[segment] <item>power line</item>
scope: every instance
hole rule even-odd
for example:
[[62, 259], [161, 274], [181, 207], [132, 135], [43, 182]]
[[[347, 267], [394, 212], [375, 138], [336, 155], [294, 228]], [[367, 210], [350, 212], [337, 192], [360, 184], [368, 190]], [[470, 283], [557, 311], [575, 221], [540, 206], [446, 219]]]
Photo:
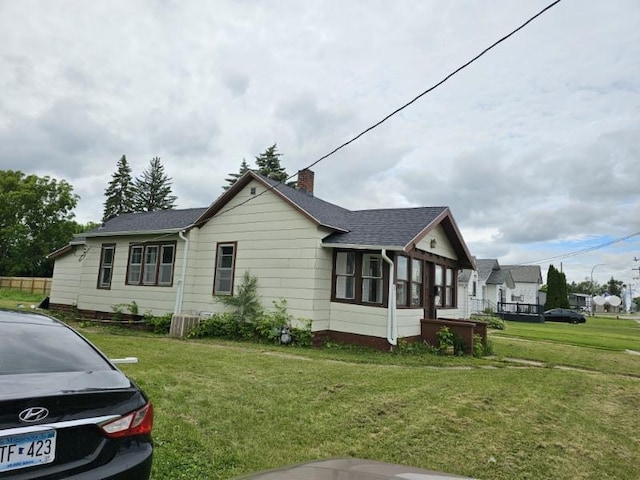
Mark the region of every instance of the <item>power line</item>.
[[609, 241], [601, 244], [576, 251], [563, 254], [538, 260], [534, 261], [526, 262], [521, 263], [520, 265], [527, 265], [532, 264], [545, 263], [550, 262], [556, 260], [560, 260], [568, 258], [593, 251], [618, 243], [629, 239], [636, 236], [640, 235], [640, 231], [632, 234]]
[[[523, 23], [518, 27], [492, 44], [470, 60], [449, 74], [436, 84], [422, 92], [411, 100], [395, 110], [376, 123], [367, 128], [352, 138], [310, 164], [305, 169], [311, 168], [357, 140], [369, 132], [378, 127], [391, 118], [446, 82], [455, 75], [476, 61], [498, 45], [506, 40], [522, 29], [534, 20], [562, 1], [556, 0]], [[295, 177], [296, 173], [261, 192], [238, 204], [225, 210], [218, 212], [215, 216], [221, 215], [241, 206], [266, 193], [274, 189]]]

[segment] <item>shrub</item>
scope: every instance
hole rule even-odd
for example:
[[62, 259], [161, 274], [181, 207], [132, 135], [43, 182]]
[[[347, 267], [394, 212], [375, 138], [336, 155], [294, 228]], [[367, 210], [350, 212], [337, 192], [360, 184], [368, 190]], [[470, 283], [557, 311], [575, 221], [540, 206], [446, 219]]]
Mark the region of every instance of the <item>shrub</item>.
[[446, 326], [442, 326], [436, 333], [438, 340], [438, 351], [441, 353], [445, 353], [454, 346], [454, 333]]
[[474, 320], [486, 322], [488, 328], [502, 330], [506, 330], [506, 325], [503, 319], [497, 316], [493, 315], [472, 315], [471, 318], [472, 322]]
[[148, 311], [144, 316], [144, 320], [147, 325], [153, 326], [153, 333], [165, 334], [169, 333], [171, 325], [172, 317], [172, 313], [167, 314], [159, 316], [155, 316]]

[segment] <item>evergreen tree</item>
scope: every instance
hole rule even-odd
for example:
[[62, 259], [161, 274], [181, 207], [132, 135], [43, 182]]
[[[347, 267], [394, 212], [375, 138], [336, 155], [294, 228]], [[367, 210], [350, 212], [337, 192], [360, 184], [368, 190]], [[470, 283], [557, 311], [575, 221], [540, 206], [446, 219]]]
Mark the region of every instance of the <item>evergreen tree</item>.
[[175, 208], [175, 202], [177, 197], [171, 194], [171, 178], [166, 175], [162, 164], [159, 157], [155, 157], [150, 160], [150, 164], [147, 170], [143, 171], [141, 177], [136, 177], [133, 187], [134, 194], [133, 199], [134, 210], [140, 212], [145, 211], [149, 212], [151, 211], [166, 210]]
[[227, 190], [245, 173], [250, 170], [248, 165], [245, 159], [243, 159], [238, 173], [230, 173], [228, 178], [224, 180], [230, 185], [223, 186], [223, 190]]
[[133, 212], [133, 186], [131, 173], [131, 169], [124, 154], [120, 159], [117, 164], [117, 170], [112, 175], [112, 179], [105, 190], [106, 199], [104, 205], [103, 216], [102, 221], [104, 222], [122, 213]]
[[[263, 153], [256, 157], [256, 164], [258, 168], [257, 172], [271, 179], [284, 183], [289, 176], [284, 167], [281, 166], [280, 161], [281, 153], [277, 152], [277, 145], [275, 144], [266, 149]], [[295, 182], [290, 182], [286, 184], [295, 188]]]
[[547, 277], [547, 296], [545, 304], [545, 310], [556, 308], [569, 308], [566, 278], [565, 274], [559, 271], [552, 265], [550, 265]]

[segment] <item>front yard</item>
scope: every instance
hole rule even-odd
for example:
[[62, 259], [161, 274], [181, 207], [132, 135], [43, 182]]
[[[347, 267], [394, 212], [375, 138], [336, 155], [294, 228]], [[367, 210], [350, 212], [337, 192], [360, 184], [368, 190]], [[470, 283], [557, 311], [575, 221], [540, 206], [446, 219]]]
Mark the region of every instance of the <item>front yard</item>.
[[[362, 457], [451, 472], [483, 479], [539, 479], [560, 478], [637, 479], [640, 475], [640, 423], [637, 406], [640, 395], [640, 357], [617, 351], [557, 343], [557, 325], [547, 324], [547, 339], [539, 331], [524, 341], [526, 327], [509, 323], [506, 331], [493, 336], [496, 359], [449, 358], [420, 355], [405, 356], [334, 348], [316, 350], [294, 349], [210, 340], [180, 341], [157, 336], [91, 329], [83, 332], [110, 356], [138, 355], [140, 364], [122, 366], [148, 393], [156, 406], [154, 479], [226, 479], [242, 473], [316, 459], [340, 456]], [[506, 360], [516, 357], [545, 362], [545, 367], [533, 367]], [[591, 320], [587, 325], [572, 326], [574, 335], [588, 334], [598, 323]], [[633, 344], [640, 350], [640, 328], [635, 328]], [[581, 370], [548, 369], [561, 363]], [[517, 337], [506, 337], [512, 329]]]

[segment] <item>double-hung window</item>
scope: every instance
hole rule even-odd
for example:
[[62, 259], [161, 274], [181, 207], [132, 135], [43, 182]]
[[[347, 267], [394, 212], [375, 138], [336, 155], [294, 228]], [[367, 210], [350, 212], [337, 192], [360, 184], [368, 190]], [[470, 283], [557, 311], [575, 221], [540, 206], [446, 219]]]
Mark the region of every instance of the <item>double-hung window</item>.
[[337, 252], [336, 257], [336, 265], [335, 269], [336, 273], [336, 287], [335, 296], [339, 299], [355, 299], [355, 275], [356, 271], [355, 266], [355, 252]]
[[134, 285], [151, 285], [168, 286], [172, 286], [175, 256], [175, 244], [146, 244], [142, 245], [131, 245], [129, 253], [129, 259], [127, 271], [127, 284]]
[[399, 306], [408, 306], [408, 295], [409, 273], [409, 261], [408, 257], [399, 255], [396, 259], [396, 304]]
[[383, 281], [383, 276], [382, 259], [381, 255], [373, 254], [364, 254], [362, 262], [362, 301], [365, 303], [382, 303]]
[[434, 284], [437, 291], [435, 298], [435, 304], [437, 307], [452, 308], [456, 306], [455, 283], [456, 281], [455, 270], [451, 268], [447, 268], [441, 265], [435, 265], [435, 279]]
[[234, 243], [226, 243], [217, 245], [216, 264], [213, 295], [233, 295], [233, 289], [236, 244]]
[[419, 307], [423, 305], [422, 297], [423, 295], [423, 261], [418, 259], [411, 259], [411, 307]]
[[101, 289], [110, 289], [112, 279], [115, 253], [115, 244], [104, 244], [101, 249], [101, 253], [98, 283], [97, 287]]

